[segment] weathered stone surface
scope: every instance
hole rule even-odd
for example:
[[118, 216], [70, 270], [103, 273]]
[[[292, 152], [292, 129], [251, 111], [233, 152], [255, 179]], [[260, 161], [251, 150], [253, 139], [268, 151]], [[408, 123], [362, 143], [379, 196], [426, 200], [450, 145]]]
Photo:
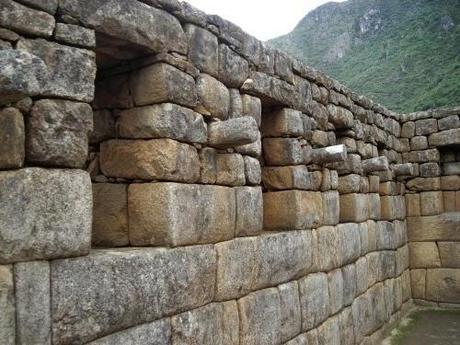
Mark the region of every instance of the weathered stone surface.
[[437, 244], [434, 242], [409, 242], [410, 262], [410, 268], [420, 268], [441, 267], [441, 261], [439, 252]]
[[8, 169], [19, 168], [23, 166], [25, 154], [25, 133], [23, 116], [20, 111], [14, 108], [4, 108], [0, 113], [0, 143], [1, 141], [0, 150], [0, 169]]
[[450, 213], [444, 213], [440, 215], [419, 217], [407, 217], [407, 226], [408, 238], [410, 242], [419, 241], [435, 241], [439, 240], [444, 241], [456, 241], [460, 240], [460, 212], [452, 212]]
[[451, 268], [460, 268], [460, 242], [438, 242], [439, 252], [440, 254], [442, 267]]
[[240, 186], [245, 185], [246, 181], [245, 174], [245, 166], [243, 156], [234, 152], [229, 154], [218, 154], [216, 160], [216, 166], [217, 172], [216, 179], [216, 183], [221, 185], [236, 186]]
[[428, 141], [426, 136], [415, 136], [417, 137], [413, 137], [410, 142], [410, 146], [411, 150], [424, 150], [428, 148]]
[[247, 78], [249, 73], [249, 66], [248, 62], [236, 53], [230, 48], [224, 44], [219, 44], [219, 60], [218, 79], [220, 80], [228, 87], [240, 88], [244, 82]]
[[0, 265], [0, 306], [2, 311], [0, 314], [0, 337], [5, 345], [16, 345], [15, 335], [16, 337], [15, 304], [14, 280], [13, 278], [13, 267], [10, 265]]
[[94, 109], [102, 109], [106, 108], [113, 109], [125, 109], [134, 107], [134, 103], [129, 84], [130, 75], [125, 73], [126, 74], [113, 75], [102, 78], [104, 79], [98, 78], [96, 81], [95, 94], [95, 98], [92, 104]]
[[318, 345], [340, 345], [341, 343], [340, 335], [339, 320], [337, 316], [334, 316], [325, 321], [323, 324], [318, 327]]
[[83, 343], [114, 332], [168, 315], [195, 308], [210, 302], [214, 294], [216, 258], [214, 250], [210, 245], [173, 249], [139, 249], [97, 250], [88, 256], [69, 260], [56, 260], [51, 263], [51, 288], [52, 296], [53, 344]]
[[291, 109], [287, 108], [283, 108], [283, 109], [276, 111], [264, 114], [264, 119], [261, 130], [264, 137], [275, 137], [292, 136], [296, 137], [304, 135], [304, 126], [301, 112]]
[[262, 171], [262, 180], [266, 188], [270, 190], [300, 189], [305, 190], [310, 189], [312, 185], [311, 184], [310, 175], [306, 166], [302, 165], [298, 165], [296, 166], [274, 167], [264, 167]]
[[76, 25], [71, 24], [57, 23], [55, 33], [55, 39], [60, 42], [67, 44], [83, 47], [94, 48], [96, 47], [96, 38], [95, 31], [93, 30]]
[[340, 267], [344, 264], [352, 263], [359, 258], [361, 252], [360, 241], [360, 231], [357, 223], [343, 223], [336, 226], [336, 230], [338, 235], [338, 242], [340, 247], [339, 251], [340, 255]]
[[414, 136], [415, 134], [415, 122], [409, 121], [411, 122], [406, 122], [402, 124], [401, 131], [401, 137], [404, 138], [410, 138]]
[[91, 184], [88, 174], [82, 171], [62, 170], [48, 170], [36, 168], [29, 168], [20, 170], [0, 173], [0, 202], [3, 206], [0, 212], [0, 262], [5, 263], [29, 260], [55, 258], [87, 254], [90, 248], [91, 236]]
[[262, 231], [263, 225], [263, 199], [261, 187], [236, 187], [235, 189], [236, 215], [235, 232], [236, 236], [258, 235]]
[[359, 154], [348, 154], [345, 160], [343, 161], [332, 163], [328, 165], [331, 168], [335, 169], [340, 175], [351, 174], [362, 174], [362, 170], [361, 157]]
[[369, 193], [368, 195], [369, 209], [369, 217], [370, 219], [379, 220], [381, 217], [381, 210], [380, 195], [377, 193]]
[[420, 192], [420, 205], [421, 215], [426, 216], [432, 215], [436, 215], [442, 213], [444, 209], [443, 202], [443, 197], [442, 192], [438, 191], [433, 192]]
[[443, 166], [443, 174], [446, 175], [460, 175], [460, 162], [451, 162], [449, 163], [444, 163]]
[[458, 129], [452, 129], [436, 133], [430, 135], [428, 141], [429, 141], [429, 145], [434, 146], [440, 146], [458, 144], [460, 143], [460, 128], [456, 128]]
[[258, 159], [248, 156], [244, 156], [245, 173], [246, 177], [246, 183], [250, 185], [258, 185], [261, 183], [262, 175], [261, 169], [260, 162]]
[[460, 269], [452, 269], [444, 268], [442, 269], [428, 269], [426, 272], [426, 299], [437, 302], [458, 303], [460, 295]]
[[48, 261], [33, 261], [35, 262], [20, 263], [14, 264], [15, 295], [16, 297], [16, 344], [24, 345], [31, 344], [51, 344], [50, 287], [50, 267]]
[[419, 298], [424, 299], [425, 297], [426, 279], [426, 270], [424, 269], [412, 269], [414, 270], [410, 270], [411, 285], [412, 297], [415, 298]]
[[343, 289], [344, 291], [343, 282], [343, 277], [341, 269], [335, 269], [327, 274], [328, 278], [329, 300], [330, 311], [332, 315], [336, 313], [343, 307]]
[[36, 8], [49, 13], [53, 15], [56, 11], [58, 6], [58, 0], [20, 0], [16, 2], [19, 2], [33, 8]]
[[[264, 194], [264, 228], [271, 230], [292, 229], [304, 229], [315, 228], [322, 224], [323, 220], [323, 207], [321, 193], [319, 192], [294, 191], [269, 192]], [[278, 205], [284, 205], [281, 209]]]
[[367, 290], [368, 286], [368, 265], [366, 257], [364, 256], [365, 257], [360, 257], [356, 262], [356, 279], [357, 277], [356, 286], [356, 290], [358, 295], [361, 294]]
[[261, 289], [265, 287], [272, 286], [303, 276], [307, 273], [313, 262], [312, 252], [311, 248], [312, 242], [310, 231], [291, 231], [281, 233], [268, 235], [257, 238], [258, 245], [257, 249], [258, 259], [258, 268], [255, 282], [252, 287], [255, 289]]
[[370, 158], [372, 159], [363, 160], [362, 163], [364, 173], [374, 172], [379, 171], [387, 171], [389, 170], [389, 166], [388, 159], [386, 156], [378, 156], [380, 157]]
[[337, 191], [327, 191], [322, 194], [323, 206], [323, 210], [324, 214], [323, 223], [325, 225], [335, 225], [339, 223], [340, 209], [339, 195]]
[[335, 127], [340, 129], [343, 128], [349, 128], [353, 127], [353, 114], [348, 110], [344, 108], [335, 106], [336, 105], [330, 104], [326, 107], [329, 113], [329, 120]]
[[[47, 68], [43, 60], [36, 56], [27, 52], [18, 50], [7, 49], [5, 50], [0, 50], [0, 105], [6, 104], [20, 100], [28, 96], [35, 96], [42, 92], [47, 81], [48, 75]], [[6, 0], [4, 2], [10, 2]]]
[[84, 102], [91, 102], [94, 97], [94, 84], [96, 73], [96, 54], [91, 51], [58, 44], [53, 42], [49, 42], [42, 39], [28, 40], [19, 40], [17, 47], [18, 50], [26, 51], [39, 57], [46, 64], [47, 74], [46, 83], [40, 93], [42, 96], [50, 96], [71, 99]]
[[93, 214], [92, 237], [92, 244], [96, 246], [111, 247], [127, 246], [129, 244], [128, 229], [128, 204], [127, 185], [121, 184], [98, 183], [93, 185]]
[[402, 164], [396, 164], [392, 166], [393, 171], [396, 177], [397, 176], [414, 176], [415, 170], [414, 165], [411, 163], [406, 163]]
[[403, 196], [380, 196], [381, 210], [381, 220], [387, 220], [404, 219], [406, 214], [405, 205], [405, 200]]
[[258, 244], [255, 237], [237, 238], [233, 240], [216, 244], [217, 260], [216, 300], [225, 300], [234, 299], [247, 294], [251, 291], [256, 278], [258, 261], [257, 252]]
[[320, 164], [337, 162], [341, 162], [345, 160], [347, 156], [347, 150], [345, 145], [336, 145], [330, 146], [324, 148], [314, 149], [312, 152], [312, 159], [313, 163]]
[[207, 140], [207, 134], [206, 125], [201, 115], [187, 108], [171, 103], [163, 103], [154, 105], [129, 109], [121, 112], [118, 122], [120, 136], [124, 138], [136, 139], [168, 138], [193, 143], [205, 143]]
[[426, 191], [439, 190], [441, 186], [439, 177], [433, 177], [431, 178], [415, 178], [410, 180], [406, 183], [406, 187], [410, 190], [419, 191]]
[[258, 138], [258, 127], [254, 118], [249, 116], [242, 117], [231, 119], [224, 121], [219, 121], [211, 123], [208, 127], [208, 144], [212, 146], [221, 147], [229, 147], [248, 144], [255, 142]]
[[17, 2], [8, 0], [1, 0], [0, 3], [2, 10], [0, 14], [0, 26], [28, 35], [46, 37], [51, 36], [55, 25], [55, 21], [54, 17], [47, 13], [30, 8], [22, 5]]
[[439, 119], [438, 120], [438, 127], [439, 131], [447, 130], [451, 129], [458, 128], [460, 127], [460, 119], [458, 115], [453, 115]]
[[186, 54], [187, 50], [187, 44], [186, 37], [178, 20], [173, 16], [162, 10], [147, 5], [138, 1], [114, 0], [99, 0], [93, 1], [89, 4], [82, 0], [65, 0], [60, 3], [60, 9], [61, 13], [70, 15], [80, 20], [83, 24], [109, 36], [135, 44], [157, 53], [165, 51], [173, 51]]
[[139, 106], [158, 103], [170, 102], [193, 108], [197, 103], [197, 89], [193, 77], [168, 64], [162, 63], [158, 63], [136, 71], [131, 74], [129, 82], [130, 88], [135, 104]]
[[276, 288], [271, 288], [252, 293], [238, 300], [238, 304], [240, 313], [240, 344], [249, 345], [255, 345], [278, 344], [281, 342], [281, 334], [280, 330], [281, 324], [281, 314], [280, 297]]
[[301, 310], [302, 320], [302, 331], [306, 331], [315, 327], [325, 320], [330, 314], [330, 305], [328, 287], [328, 281], [327, 274], [323, 273], [316, 273], [308, 275], [306, 278], [299, 280], [299, 290]]
[[224, 345], [239, 345], [239, 324], [237, 303], [233, 301], [222, 303], [213, 303], [197, 309], [174, 316], [171, 320], [172, 335], [171, 339], [173, 345], [209, 344]]
[[301, 164], [304, 160], [303, 152], [302, 147], [298, 139], [291, 138], [264, 138], [263, 141], [263, 145], [264, 157], [267, 165], [277, 166], [296, 165]]
[[169, 319], [162, 319], [139, 326], [126, 329], [88, 343], [88, 345], [135, 345], [139, 343], [147, 345], [170, 345], [171, 331], [170, 323]]
[[366, 194], [350, 193], [352, 194], [344, 194], [340, 195], [340, 222], [348, 222], [350, 221], [355, 222], [361, 222], [367, 220], [368, 214], [369, 213], [368, 206], [368, 198]]
[[242, 145], [234, 147], [235, 151], [242, 154], [247, 155], [258, 158], [262, 155], [262, 144], [260, 132], [259, 131], [258, 136], [258, 137], [256, 141], [250, 144]]
[[357, 193], [359, 193], [361, 188], [361, 176], [356, 174], [350, 174], [348, 175], [341, 176], [339, 177], [338, 186], [338, 190], [340, 194]]
[[351, 308], [345, 308], [338, 316], [339, 320], [340, 338], [340, 345], [354, 345], [355, 343], [354, 327], [354, 322]]
[[376, 243], [378, 250], [386, 250], [395, 249], [395, 228], [393, 222], [384, 221], [380, 222], [377, 222]]
[[143, 246], [150, 245], [166, 245], [175, 246], [219, 242], [233, 238], [235, 233], [235, 194], [231, 188], [207, 185], [196, 185], [172, 183], [152, 183], [150, 184], [131, 184], [128, 191], [129, 235], [131, 244]]
[[199, 101], [199, 104], [195, 110], [203, 114], [218, 118], [224, 120], [228, 118], [230, 106], [230, 97], [229, 90], [221, 82], [207, 74], [200, 74], [197, 80], [197, 89]]
[[403, 153], [403, 157], [406, 161], [414, 163], [434, 162], [438, 162], [440, 159], [440, 154], [438, 149], [427, 149], [429, 150], [413, 151], [407, 153]]
[[316, 231], [318, 252], [315, 260], [318, 270], [323, 271], [329, 271], [337, 267], [341, 266], [342, 262], [342, 250], [339, 235], [335, 227], [327, 226], [318, 228]]
[[88, 104], [61, 100], [45, 100], [36, 101], [30, 113], [26, 120], [27, 135], [26, 157], [29, 162], [48, 166], [52, 166], [76, 168], [81, 168], [86, 161], [88, 152], [88, 145], [89, 135], [93, 128], [92, 109]]
[[102, 143], [100, 147], [101, 151], [100, 160], [102, 172], [107, 176], [131, 179], [156, 180], [166, 180], [192, 183], [197, 181], [199, 177], [200, 169], [198, 154], [194, 147], [169, 139], [154, 139], [145, 141], [137, 140], [110, 140]]
[[105, 140], [112, 139], [116, 137], [116, 127], [115, 120], [113, 116], [111, 111], [105, 109], [103, 110], [98, 110], [94, 111], [93, 116], [93, 130], [90, 135], [90, 144], [98, 144]]
[[188, 37], [189, 48], [188, 55], [189, 60], [202, 72], [217, 77], [218, 71], [218, 40], [216, 36], [209, 31], [192, 24], [186, 24], [184, 28], [186, 36]]
[[242, 95], [241, 96], [242, 104], [242, 108], [243, 112], [242, 115], [255, 117], [254, 118], [260, 128], [261, 123], [262, 111], [262, 109], [261, 101], [259, 98], [244, 94]]
[[300, 333], [301, 329], [301, 311], [299, 301], [299, 296], [297, 280], [289, 283], [283, 284], [278, 286], [278, 291], [280, 299], [281, 323], [280, 331], [281, 333], [281, 341], [286, 341], [290, 339], [294, 336]]
[[432, 163], [424, 163], [419, 165], [419, 170], [420, 176], [425, 177], [430, 177], [437, 176], [441, 175], [441, 169], [439, 164], [434, 162], [430, 162]]
[[437, 131], [437, 120], [435, 119], [423, 119], [425, 120], [420, 120], [415, 122], [415, 133], [416, 135], [421, 136], [427, 135], [433, 133]]

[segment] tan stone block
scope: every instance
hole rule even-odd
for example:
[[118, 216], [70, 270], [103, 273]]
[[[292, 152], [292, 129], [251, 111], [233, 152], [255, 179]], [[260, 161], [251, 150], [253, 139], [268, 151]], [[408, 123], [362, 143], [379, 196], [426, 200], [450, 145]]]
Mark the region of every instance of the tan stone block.
[[420, 193], [420, 197], [421, 215], [436, 215], [442, 213], [444, 208], [443, 203], [443, 196], [441, 191], [436, 191], [434, 192], [424, 192]]
[[417, 191], [430, 191], [439, 190], [441, 187], [440, 177], [435, 177], [425, 178], [419, 177], [410, 180], [406, 183], [406, 187], [410, 190]]
[[263, 141], [263, 146], [264, 156], [267, 165], [275, 166], [296, 165], [301, 164], [304, 160], [302, 148], [299, 140], [292, 138], [265, 138]]
[[261, 187], [236, 187], [235, 189], [236, 213], [236, 217], [235, 230], [236, 236], [240, 236], [257, 235], [263, 230], [263, 195]]
[[106, 176], [113, 177], [119, 177], [129, 179], [157, 180], [163, 180], [192, 183], [198, 181], [200, 173], [200, 165], [197, 151], [194, 147], [169, 139], [156, 139], [152, 140], [110, 140], [101, 144], [100, 162], [102, 171]]
[[216, 180], [216, 184], [232, 186], [240, 186], [245, 185], [246, 181], [245, 172], [245, 166], [243, 156], [240, 154], [234, 153], [229, 154], [218, 154], [216, 160], [216, 167], [217, 171]]
[[361, 180], [361, 176], [357, 174], [350, 174], [348, 175], [340, 176], [339, 178], [338, 191], [342, 194], [354, 193], [358, 193], [360, 190]]
[[444, 211], [447, 212], [455, 212], [456, 210], [456, 199], [455, 201], [456, 196], [456, 192], [452, 191], [443, 191], [443, 195]]
[[323, 218], [323, 210], [321, 192], [309, 192], [292, 190], [294, 191], [269, 192], [263, 194], [264, 200], [264, 228], [270, 230], [277, 230], [304, 229], [315, 228], [322, 224]]
[[406, 215], [405, 201], [404, 196], [380, 196], [381, 208], [381, 220], [387, 220], [404, 219]]
[[224, 120], [228, 118], [230, 106], [230, 94], [228, 89], [221, 82], [207, 74], [200, 74], [196, 85], [198, 94], [199, 104], [195, 109], [197, 112]]
[[438, 245], [441, 259], [442, 267], [449, 268], [460, 268], [460, 242], [438, 242]]
[[441, 262], [439, 253], [438, 248], [436, 242], [409, 242], [410, 264], [410, 268], [422, 268], [437, 267], [441, 267]]
[[369, 182], [369, 192], [373, 193], [377, 193], [379, 192], [380, 184], [380, 180], [379, 176], [374, 175], [370, 175], [368, 176]]
[[380, 195], [377, 193], [370, 193], [369, 195], [368, 193], [369, 209], [369, 218], [375, 220], [379, 220], [381, 216], [381, 212]]
[[343, 292], [344, 288], [343, 283], [343, 276], [340, 268], [332, 271], [328, 272], [327, 276], [328, 276], [329, 304], [331, 313], [334, 314], [338, 312], [342, 308], [343, 304]]
[[177, 246], [204, 243], [215, 243], [233, 238], [235, 231], [235, 191], [231, 188], [219, 186], [170, 183], [152, 183], [148, 184], [130, 184], [128, 192], [129, 230], [130, 243], [135, 246], [162, 245]]
[[92, 244], [96, 246], [113, 247], [126, 246], [129, 244], [128, 229], [128, 206], [127, 185], [119, 184], [99, 183], [101, 184], [93, 184], [93, 214], [92, 237]]
[[301, 312], [299, 300], [299, 292], [297, 280], [292, 282], [286, 283], [278, 286], [278, 291], [280, 298], [281, 323], [282, 327], [280, 328], [281, 338], [283, 342], [287, 341], [301, 332]]
[[460, 269], [428, 269], [426, 277], [426, 299], [433, 301], [439, 302], [456, 303], [460, 300]]
[[441, 176], [441, 188], [443, 191], [448, 190], [455, 191], [460, 189], [460, 176], [458, 175], [452, 175], [450, 176]]
[[327, 191], [322, 194], [323, 206], [322, 208], [324, 213], [324, 217], [323, 224], [326, 225], [335, 225], [339, 223], [340, 210], [339, 195], [338, 191]]
[[407, 228], [409, 241], [435, 241], [439, 240], [444, 241], [456, 241], [460, 240], [460, 212], [453, 212], [451, 213], [444, 213], [440, 215], [433, 216], [411, 217], [407, 217]]
[[396, 195], [397, 193], [397, 189], [396, 182], [390, 181], [386, 181], [388, 182], [384, 182], [380, 183], [379, 190], [380, 195], [385, 195], [387, 196], [392, 195]]
[[317, 237], [317, 254], [315, 259], [317, 267], [316, 268], [320, 271], [329, 271], [334, 268], [341, 266], [342, 260], [342, 254], [339, 235], [337, 231], [336, 227], [329, 226], [325, 226], [319, 228], [314, 231]]
[[299, 280], [299, 289], [302, 318], [302, 331], [306, 331], [314, 328], [323, 322], [330, 315], [330, 311], [327, 274], [323, 273], [314, 273], [308, 275], [308, 276]]
[[367, 220], [369, 212], [368, 198], [366, 194], [361, 194], [354, 193], [350, 194], [346, 194], [340, 195], [340, 222], [361, 222]]
[[406, 204], [407, 216], [417, 216], [421, 215], [420, 210], [420, 194], [418, 193], [416, 194], [406, 194], [405, 197]]
[[265, 187], [270, 190], [275, 190], [298, 189], [306, 190], [311, 188], [312, 186], [310, 175], [306, 166], [302, 165], [295, 165], [297, 166], [273, 167], [264, 167], [262, 173], [262, 180]]
[[264, 114], [264, 120], [262, 124], [261, 130], [263, 137], [275, 137], [292, 136], [296, 137], [304, 135], [304, 127], [303, 125], [302, 112], [287, 108], [286, 108], [269, 113]]
[[410, 270], [411, 284], [412, 297], [415, 298], [425, 299], [426, 277], [426, 270], [424, 269], [412, 269], [414, 270]]

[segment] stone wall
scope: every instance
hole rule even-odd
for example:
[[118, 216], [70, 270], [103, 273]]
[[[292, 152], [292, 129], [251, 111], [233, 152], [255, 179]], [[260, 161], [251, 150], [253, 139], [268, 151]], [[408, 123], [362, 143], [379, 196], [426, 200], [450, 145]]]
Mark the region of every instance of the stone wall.
[[452, 109], [436, 110], [402, 115], [402, 123], [401, 142], [404, 148], [403, 160], [414, 164], [414, 175], [406, 181], [407, 190], [406, 192], [407, 218], [410, 253], [411, 280], [413, 297], [417, 303], [443, 306], [459, 302], [460, 286], [460, 172], [460, 153], [459, 149], [460, 131], [459, 108]]
[[[407, 132], [412, 123], [419, 136], [428, 134], [418, 115], [399, 115], [353, 92], [331, 78], [263, 44], [229, 22], [174, 0], [16, 1], [0, 0], [0, 92], [2, 144], [0, 148], [0, 337], [5, 344], [320, 344], [374, 344], [410, 307], [413, 299], [459, 304], [458, 271], [445, 269], [455, 267], [458, 213], [436, 214], [459, 209], [451, 198], [459, 189], [456, 177], [438, 178], [438, 188], [425, 187], [430, 191], [443, 190], [441, 212], [436, 194], [415, 193], [432, 182], [425, 172], [437, 169], [419, 162], [441, 161], [440, 152], [411, 152]], [[460, 140], [456, 131], [431, 135], [427, 141], [442, 152], [444, 175], [458, 174], [457, 164], [449, 165]], [[417, 263], [419, 245], [439, 248], [440, 265]], [[427, 217], [440, 224], [438, 237], [427, 237], [414, 222], [425, 222]], [[429, 282], [439, 283], [438, 275], [455, 288], [433, 298]], [[458, 121], [458, 116], [436, 120], [436, 115], [426, 113], [441, 131]], [[415, 197], [425, 201], [414, 211]], [[421, 280], [428, 282], [421, 296]]]

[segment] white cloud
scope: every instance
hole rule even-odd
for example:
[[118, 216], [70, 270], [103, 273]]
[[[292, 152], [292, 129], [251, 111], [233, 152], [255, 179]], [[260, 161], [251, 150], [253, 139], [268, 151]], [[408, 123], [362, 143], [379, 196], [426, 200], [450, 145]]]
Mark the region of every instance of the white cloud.
[[[308, 12], [321, 5], [331, 0], [283, 0], [279, 1], [267, 0], [188, 0], [192, 5], [204, 11], [209, 14], [216, 14], [238, 25], [245, 31], [261, 40], [265, 40], [289, 33]], [[346, 0], [333, 0], [336, 2], [341, 2]]]

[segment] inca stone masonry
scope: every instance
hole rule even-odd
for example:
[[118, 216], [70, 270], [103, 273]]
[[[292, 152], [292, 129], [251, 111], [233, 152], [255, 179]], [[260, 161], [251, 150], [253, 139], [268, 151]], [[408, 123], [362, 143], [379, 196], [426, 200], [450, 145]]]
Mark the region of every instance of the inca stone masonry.
[[0, 343], [4, 345], [126, 344], [131, 345], [334, 345], [377, 344], [387, 331], [415, 304], [456, 307], [460, 306], [460, 107], [399, 115], [353, 92], [326, 75], [264, 45], [229, 22], [174, 0], [0, 0]]

